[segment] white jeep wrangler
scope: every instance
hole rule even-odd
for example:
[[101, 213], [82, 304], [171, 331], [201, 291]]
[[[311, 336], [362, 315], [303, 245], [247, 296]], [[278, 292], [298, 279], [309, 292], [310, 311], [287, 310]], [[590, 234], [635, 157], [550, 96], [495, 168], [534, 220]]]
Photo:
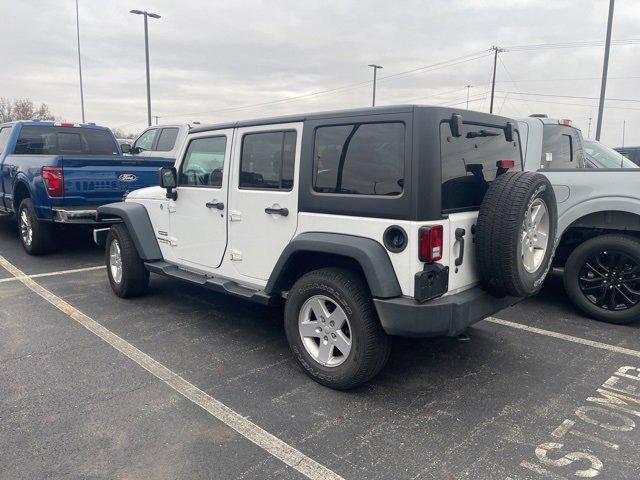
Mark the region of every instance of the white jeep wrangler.
[[122, 219], [109, 229], [95, 230], [96, 242], [106, 245], [106, 266], [111, 287], [120, 298], [140, 295], [147, 289], [150, 271], [267, 305], [284, 302], [285, 330], [294, 358], [311, 378], [332, 388], [347, 389], [367, 381], [381, 370], [390, 354], [390, 335], [419, 336], [458, 335], [472, 324], [538, 291], [551, 265], [557, 219], [554, 192], [545, 175], [523, 171], [523, 159], [517, 122], [503, 117], [446, 108], [415, 106], [395, 106], [247, 121], [191, 129], [174, 168], [161, 168], [159, 186], [134, 191], [122, 202], [99, 207], [99, 218]]

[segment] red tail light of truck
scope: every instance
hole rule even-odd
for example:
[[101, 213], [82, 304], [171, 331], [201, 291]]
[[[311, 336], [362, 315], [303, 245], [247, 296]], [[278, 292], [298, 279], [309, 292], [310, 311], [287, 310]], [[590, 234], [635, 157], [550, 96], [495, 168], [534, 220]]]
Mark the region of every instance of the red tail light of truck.
[[443, 225], [434, 225], [430, 226], [421, 227], [419, 231], [419, 261], [431, 263], [441, 260], [443, 255]]
[[62, 168], [56, 167], [42, 167], [42, 178], [49, 196], [55, 198], [64, 196], [64, 179], [63, 172]]

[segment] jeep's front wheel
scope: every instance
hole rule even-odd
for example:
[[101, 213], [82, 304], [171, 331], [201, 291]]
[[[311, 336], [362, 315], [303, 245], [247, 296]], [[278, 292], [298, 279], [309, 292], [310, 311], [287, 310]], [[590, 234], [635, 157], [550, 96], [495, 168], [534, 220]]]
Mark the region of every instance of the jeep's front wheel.
[[295, 359], [307, 374], [316, 381], [331, 388], [340, 389], [354, 388], [372, 378], [383, 368], [390, 354], [390, 339], [383, 330], [377, 317], [370, 293], [362, 278], [348, 269], [328, 268], [310, 272], [299, 279], [290, 290], [285, 309], [285, 326], [288, 342]]
[[111, 227], [107, 238], [105, 257], [108, 276], [111, 287], [115, 294], [123, 298], [138, 296], [142, 294], [147, 290], [149, 281], [149, 271], [145, 268], [144, 263], [138, 254], [137, 250], [129, 233], [124, 225], [120, 224], [116, 224]]

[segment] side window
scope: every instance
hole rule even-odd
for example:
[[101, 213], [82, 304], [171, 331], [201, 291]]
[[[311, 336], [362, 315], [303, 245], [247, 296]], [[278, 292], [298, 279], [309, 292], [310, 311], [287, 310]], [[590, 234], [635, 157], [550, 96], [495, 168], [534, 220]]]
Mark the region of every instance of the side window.
[[567, 128], [555, 125], [545, 125], [543, 131], [543, 143], [541, 163], [541, 167], [545, 169], [574, 169], [581, 168], [581, 161], [579, 161], [578, 151], [582, 152], [574, 140], [571, 130]]
[[239, 187], [245, 189], [266, 189], [289, 190], [293, 188], [296, 135], [296, 131], [271, 131], [273, 132], [249, 133], [243, 137], [241, 154]]
[[138, 138], [134, 144], [134, 147], [139, 147], [145, 150], [151, 150], [153, 146], [154, 141], [158, 131], [158, 129], [151, 129], [146, 131]]
[[178, 184], [180, 186], [198, 186], [221, 187], [222, 185], [226, 146], [226, 136], [211, 137], [197, 138], [190, 141], [182, 163], [180, 169]]
[[8, 141], [12, 128], [10, 127], [6, 127], [1, 129], [0, 130], [0, 153], [1, 155], [4, 151], [7, 145]]
[[386, 123], [354, 124], [320, 127], [316, 130], [314, 152], [313, 187], [315, 191], [326, 193], [336, 193], [362, 195], [396, 196], [402, 193], [404, 184], [405, 128], [404, 123], [390, 122]]
[[179, 128], [163, 128], [159, 136], [156, 148], [154, 149], [157, 151], [170, 151], [174, 148], [177, 137], [179, 132]]

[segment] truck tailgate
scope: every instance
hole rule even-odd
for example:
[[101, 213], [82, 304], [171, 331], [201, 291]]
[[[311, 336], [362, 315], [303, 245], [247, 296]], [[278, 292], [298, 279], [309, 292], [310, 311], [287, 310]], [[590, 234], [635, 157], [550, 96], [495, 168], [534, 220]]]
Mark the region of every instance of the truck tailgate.
[[140, 188], [157, 185], [158, 181], [158, 171], [160, 167], [173, 165], [173, 160], [163, 159], [124, 157], [97, 156], [89, 157], [72, 157], [64, 156], [62, 160], [64, 179], [65, 205], [97, 205], [121, 200], [124, 194]]

